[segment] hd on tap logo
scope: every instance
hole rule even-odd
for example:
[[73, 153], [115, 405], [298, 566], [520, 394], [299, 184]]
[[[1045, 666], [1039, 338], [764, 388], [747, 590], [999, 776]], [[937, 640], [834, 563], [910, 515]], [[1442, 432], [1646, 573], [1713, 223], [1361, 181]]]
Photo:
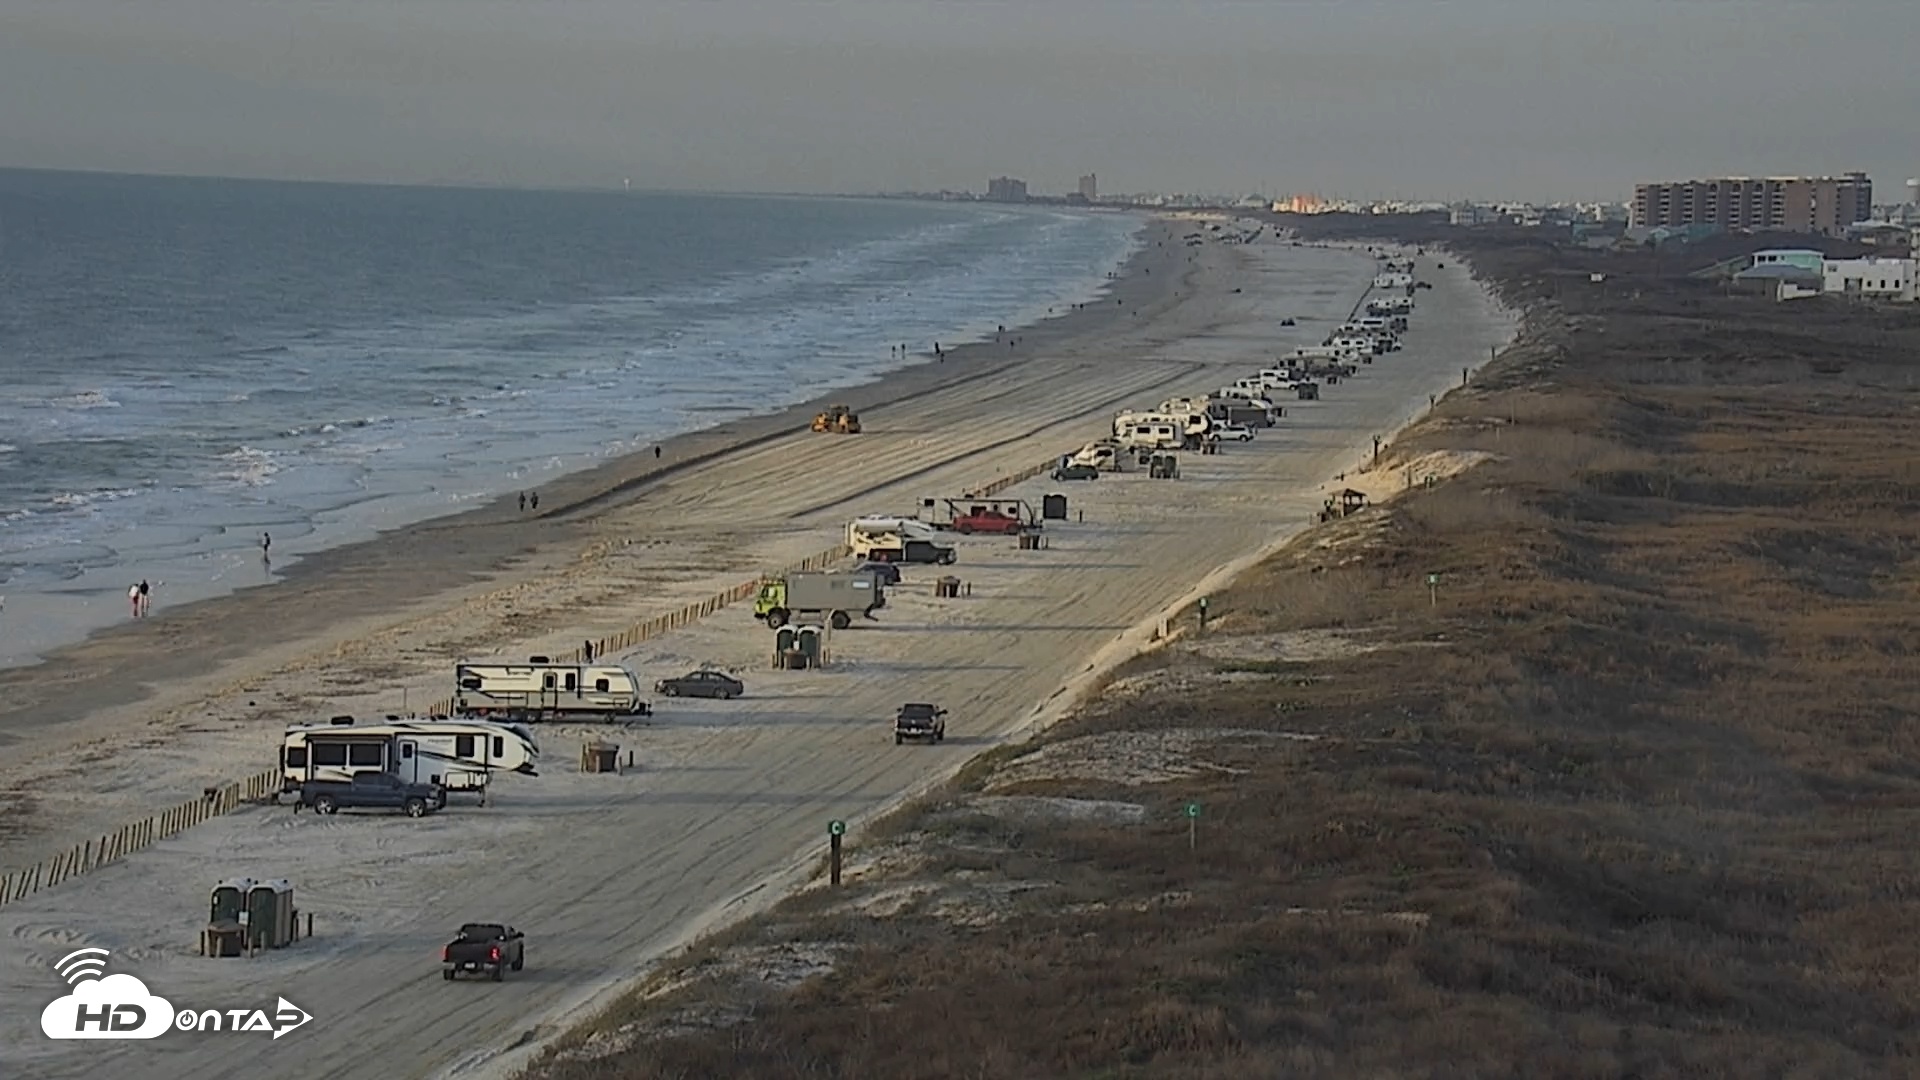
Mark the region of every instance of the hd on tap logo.
[[264, 1009], [178, 1010], [167, 1000], [150, 992], [142, 980], [126, 973], [105, 974], [108, 949], [82, 948], [66, 955], [56, 965], [56, 970], [73, 989], [44, 1008], [41, 1019], [43, 1034], [52, 1039], [152, 1039], [172, 1028], [204, 1032], [268, 1032], [274, 1040], [306, 1023], [312, 1016], [280, 996], [272, 1013]]

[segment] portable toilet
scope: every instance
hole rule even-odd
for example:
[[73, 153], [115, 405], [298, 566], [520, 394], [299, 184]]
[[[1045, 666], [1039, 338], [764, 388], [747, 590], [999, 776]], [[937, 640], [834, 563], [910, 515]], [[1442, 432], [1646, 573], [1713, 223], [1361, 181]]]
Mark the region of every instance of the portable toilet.
[[254, 882], [247, 895], [248, 927], [249, 943], [256, 947], [279, 948], [290, 944], [294, 938], [293, 892], [290, 882], [284, 879]]
[[220, 882], [212, 891], [211, 898], [209, 924], [217, 926], [223, 924], [245, 924], [248, 907], [248, 896], [255, 882], [246, 878], [235, 878]]
[[815, 625], [808, 625], [797, 628], [795, 645], [806, 657], [808, 667], [817, 667], [821, 665], [822, 651], [822, 627]]
[[779, 628], [776, 633], [776, 652], [785, 653], [796, 647], [796, 637], [798, 628], [789, 624]]
[[1067, 495], [1059, 493], [1051, 493], [1043, 496], [1042, 503], [1042, 518], [1048, 520], [1066, 520], [1068, 516]]

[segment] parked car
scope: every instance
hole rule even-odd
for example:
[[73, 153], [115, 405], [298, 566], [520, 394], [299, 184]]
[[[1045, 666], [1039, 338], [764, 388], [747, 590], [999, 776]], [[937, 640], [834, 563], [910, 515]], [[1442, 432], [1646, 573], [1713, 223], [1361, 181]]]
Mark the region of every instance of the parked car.
[[1051, 474], [1053, 479], [1057, 481], [1086, 480], [1099, 479], [1099, 470], [1095, 466], [1086, 464], [1068, 464], [1056, 468]]
[[453, 941], [443, 947], [443, 978], [450, 982], [461, 972], [487, 973], [495, 982], [502, 981], [504, 970], [521, 971], [524, 966], [524, 935], [509, 925], [472, 923], [463, 925]]
[[320, 814], [336, 814], [340, 809], [363, 808], [397, 809], [417, 818], [445, 807], [447, 799], [446, 790], [442, 785], [431, 783], [411, 783], [391, 773], [367, 772], [354, 774], [349, 781], [309, 780], [302, 783], [296, 808], [310, 806]]
[[1218, 424], [1213, 431], [1222, 441], [1251, 441], [1254, 437], [1253, 431], [1244, 425], [1235, 423]]
[[722, 672], [709, 670], [697, 670], [678, 677], [660, 680], [656, 684], [656, 692], [672, 697], [701, 697], [728, 700], [741, 696], [744, 692], [744, 682]]
[[907, 703], [899, 707], [895, 723], [895, 745], [901, 744], [909, 738], [927, 738], [939, 743], [944, 740], [946, 710], [929, 703]]
[[977, 509], [965, 514], [956, 516], [952, 524], [953, 530], [962, 534], [982, 533], [1011, 535], [1023, 531], [1024, 525], [1019, 517], [990, 507]]
[[897, 564], [885, 561], [864, 561], [854, 568], [855, 573], [873, 573], [883, 585], [892, 586], [900, 584], [902, 577], [902, 573]]

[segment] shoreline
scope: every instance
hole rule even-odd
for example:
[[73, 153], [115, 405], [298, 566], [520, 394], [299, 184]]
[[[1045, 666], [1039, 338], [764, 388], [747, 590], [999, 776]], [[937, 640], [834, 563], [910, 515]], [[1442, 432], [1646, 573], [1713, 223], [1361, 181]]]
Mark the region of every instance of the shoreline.
[[[77, 884], [0, 909], [23, 949], [12, 962], [25, 996], [52, 957], [80, 942], [134, 952], [135, 969], [184, 1001], [300, 984], [343, 1051], [331, 1071], [407, 1053], [412, 1060], [482, 1069], [500, 1045], [540, 1038], [590, 986], [648, 969], [662, 947], [719, 901], [749, 894], [818, 839], [825, 820], [856, 820], [926, 778], [1016, 736], [1103, 648], [1266, 537], [1308, 521], [1332, 477], [1363, 459], [1365, 439], [1446, 386], [1498, 336], [1483, 294], [1450, 275], [1408, 349], [1314, 403], [1301, 403], [1270, 435], [1185, 461], [1179, 483], [1130, 474], [1066, 489], [1086, 515], [1050, 529], [1048, 553], [1026, 552], [992, 537], [960, 538], [969, 600], [935, 600], [920, 569], [877, 625], [848, 634], [829, 670], [767, 675], [766, 634], [738, 612], [692, 624], [622, 655], [639, 670], [660, 673], [704, 661], [748, 675], [751, 690], [737, 703], [680, 702], [623, 739], [639, 749], [643, 765], [624, 777], [574, 773], [563, 764], [571, 742], [600, 732], [559, 726], [542, 736], [561, 764], [530, 783], [503, 777], [497, 807], [408, 824], [246, 808], [104, 868]], [[265, 700], [304, 681], [336, 701], [334, 684], [419, 655], [435, 665], [461, 633], [532, 649], [590, 631], [601, 614], [573, 599], [611, 586], [630, 615], [726, 550], [741, 563], [838, 534], [849, 514], [1004, 476], [1106, 428], [1111, 406], [1206, 390], [1340, 320], [1374, 269], [1360, 252], [1291, 252], [1209, 245], [1190, 271], [1152, 269], [1183, 284], [1159, 321], [1095, 333], [1053, 356], [877, 412], [859, 439], [798, 435], [643, 490], [632, 505], [582, 515], [608, 524], [599, 539], [652, 568], [653, 578], [618, 576], [599, 563], [519, 573], [557, 612], [545, 623], [493, 598], [413, 626], [390, 626], [322, 666], [264, 674], [247, 690]], [[392, 942], [434, 935], [484, 880], [487, 902], [541, 937], [540, 973], [509, 998], [390, 994], [419, 976], [416, 961]], [[138, 904], [131, 898], [196, 896], [204, 877], [296, 868], [304, 907], [322, 915], [314, 944], [234, 966], [193, 960], [189, 932], [205, 915], [195, 903]], [[942, 747], [894, 747], [878, 727], [903, 696], [951, 704], [957, 727]], [[234, 732], [278, 736], [268, 707], [195, 720], [200, 744], [245, 752]], [[205, 1068], [196, 1051], [157, 1055], [127, 1046], [109, 1057], [162, 1078]], [[99, 1067], [103, 1059], [25, 1048], [17, 1061], [51, 1077]], [[460, 853], [481, 850], [512, 875], [488, 874]], [[272, 1050], [226, 1046], [236, 1068]], [[1034, 502], [1048, 482], [1035, 479], [1010, 491]], [[1278, 330], [1278, 316], [1298, 316], [1299, 331]], [[498, 1034], [476, 1046], [476, 1025]]]
[[[379, 594], [388, 611], [505, 572], [534, 548], [570, 541], [578, 520], [637, 495], [650, 486], [804, 428], [813, 415], [828, 404], [845, 403], [862, 412], [1006, 371], [1052, 346], [1112, 325], [1120, 316], [1104, 308], [1108, 300], [1137, 315], [1140, 305], [1165, 300], [1166, 287], [1142, 273], [1157, 240], [1172, 229], [1168, 218], [1149, 214], [1142, 222], [1135, 250], [1097, 291], [1097, 300], [1006, 331], [1021, 347], [1003, 352], [996, 339], [943, 346], [944, 362], [926, 352], [863, 383], [817, 395], [776, 410], [681, 432], [660, 441], [661, 458], [641, 449], [556, 476], [538, 487], [543, 502], [539, 513], [520, 513], [514, 493], [505, 493], [473, 506], [380, 530], [374, 536], [290, 557], [272, 580], [170, 606], [162, 602], [149, 620], [119, 621], [52, 649], [30, 662], [0, 667], [0, 688], [10, 705], [0, 709], [0, 746], [10, 746], [20, 732], [75, 717], [75, 711], [44, 699], [22, 706], [21, 695], [32, 697], [32, 684], [50, 681], [65, 686], [86, 681], [58, 668], [90, 662], [100, 650], [135, 658], [140, 640], [163, 637], [181, 622], [215, 619], [225, 605], [251, 605], [282, 595], [295, 605], [329, 576], [356, 573], [394, 547], [424, 547], [430, 537], [459, 534], [468, 542], [433, 552], [433, 564]], [[135, 687], [94, 699], [94, 704], [120, 705], [140, 700]], [[23, 722], [18, 714], [31, 711], [40, 722]]]

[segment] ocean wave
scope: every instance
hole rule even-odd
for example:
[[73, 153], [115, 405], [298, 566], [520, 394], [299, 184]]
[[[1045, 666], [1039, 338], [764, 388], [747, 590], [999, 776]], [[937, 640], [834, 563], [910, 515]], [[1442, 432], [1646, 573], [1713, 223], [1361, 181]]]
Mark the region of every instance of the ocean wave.
[[81, 509], [134, 496], [140, 494], [142, 489], [138, 488], [115, 488], [80, 492], [61, 492], [53, 495], [47, 500], [51, 506], [63, 509]]
[[282, 471], [283, 467], [272, 452], [243, 445], [220, 455], [220, 460], [228, 464], [216, 474], [217, 478], [230, 484], [245, 487], [260, 487], [271, 483], [271, 477]]
[[96, 390], [85, 390], [73, 394], [43, 399], [43, 404], [50, 407], [72, 409], [120, 408], [121, 403], [113, 399], [103, 392]]

